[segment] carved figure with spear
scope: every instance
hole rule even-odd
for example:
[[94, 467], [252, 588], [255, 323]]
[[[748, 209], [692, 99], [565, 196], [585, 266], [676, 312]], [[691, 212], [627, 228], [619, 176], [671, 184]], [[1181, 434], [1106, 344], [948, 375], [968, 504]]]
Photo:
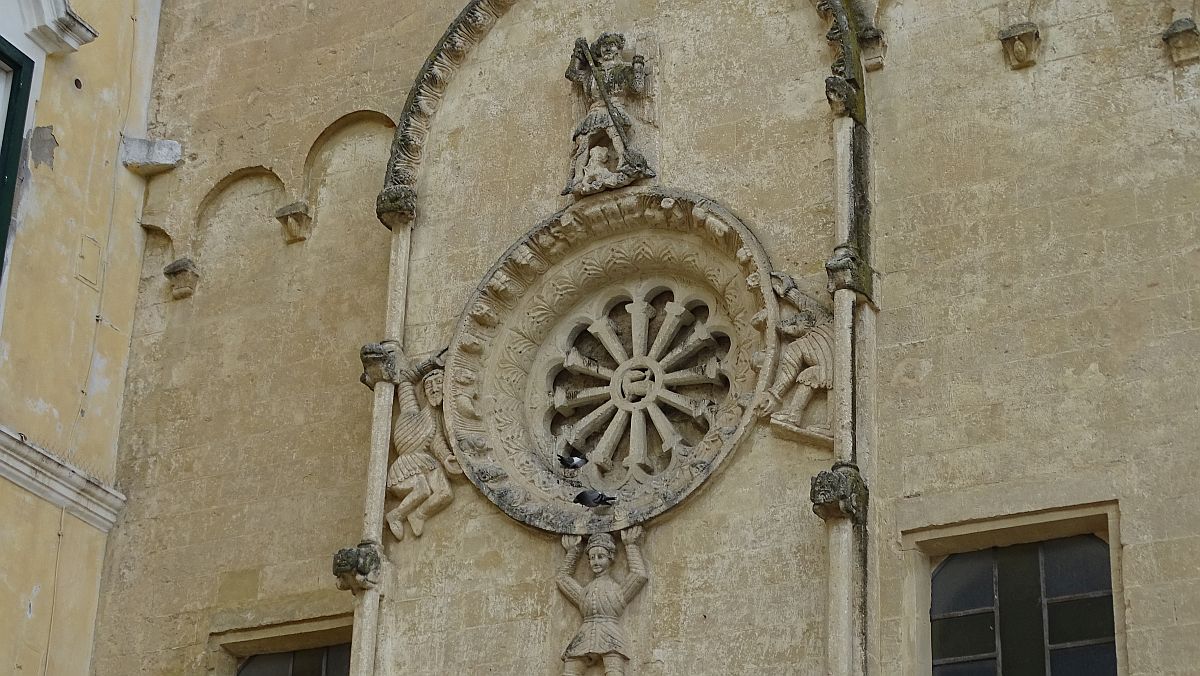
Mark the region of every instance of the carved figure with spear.
[[[588, 111], [573, 131], [574, 150], [570, 177], [561, 194], [585, 195], [627, 185], [640, 178], [654, 177], [655, 173], [641, 154], [631, 147], [631, 119], [624, 109], [626, 96], [642, 96], [646, 89], [645, 62], [643, 55], [635, 55], [629, 64], [619, 59], [620, 52], [625, 46], [625, 37], [618, 33], [604, 33], [590, 47], [584, 38], [577, 39], [571, 61], [565, 76], [581, 88], [588, 103]], [[611, 146], [615, 157], [610, 159], [605, 141]]]

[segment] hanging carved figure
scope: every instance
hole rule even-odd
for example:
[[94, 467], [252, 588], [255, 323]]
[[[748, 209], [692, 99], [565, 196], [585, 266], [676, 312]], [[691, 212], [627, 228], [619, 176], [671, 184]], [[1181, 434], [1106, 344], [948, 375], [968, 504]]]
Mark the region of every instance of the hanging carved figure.
[[591, 664], [602, 663], [605, 676], [623, 676], [628, 659], [628, 642], [620, 620], [627, 606], [636, 596], [648, 580], [647, 568], [639, 549], [644, 530], [639, 526], [634, 526], [621, 532], [628, 564], [628, 573], [620, 583], [612, 577], [611, 566], [617, 552], [616, 542], [609, 533], [600, 533], [589, 536], [586, 551], [594, 577], [585, 586], [575, 579], [574, 572], [583, 549], [581, 536], [564, 534], [561, 542], [567, 553], [558, 569], [556, 581], [559, 589], [579, 610], [583, 618], [582, 625], [563, 653], [564, 676], [581, 676]]
[[[782, 352], [773, 385], [764, 393], [754, 407], [759, 416], [770, 415], [772, 425], [793, 432], [807, 432], [819, 438], [828, 438], [831, 434], [831, 423], [805, 425], [803, 421], [805, 410], [818, 392], [828, 393], [832, 386], [833, 342], [832, 314], [818, 302], [800, 290], [794, 279], [784, 273], [771, 273], [772, 290], [784, 304], [792, 309], [791, 315], [780, 320], [775, 330], [788, 341]], [[766, 322], [765, 315], [755, 317], [754, 322], [761, 327]]]
[[645, 58], [635, 54], [628, 63], [620, 59], [620, 53], [626, 44], [624, 36], [618, 33], [603, 33], [590, 47], [584, 38], [578, 39], [565, 76], [581, 88], [588, 105], [587, 113], [575, 128], [572, 137], [575, 144], [569, 179], [561, 194], [583, 196], [627, 185], [638, 179], [652, 177], [656, 175], [640, 152], [631, 147], [632, 120], [625, 110], [626, 98], [646, 94]]
[[[426, 520], [446, 507], [454, 497], [446, 474], [463, 474], [456, 458], [448, 447], [436, 411], [441, 407], [443, 371], [436, 360], [427, 360], [412, 368], [402, 354], [397, 354], [398, 374], [396, 412], [393, 418], [392, 443], [397, 455], [388, 472], [387, 489], [390, 495], [401, 502], [386, 515], [387, 526], [398, 540], [404, 540], [406, 519], [415, 537], [421, 535]], [[418, 401], [417, 382], [422, 384], [423, 402]]]

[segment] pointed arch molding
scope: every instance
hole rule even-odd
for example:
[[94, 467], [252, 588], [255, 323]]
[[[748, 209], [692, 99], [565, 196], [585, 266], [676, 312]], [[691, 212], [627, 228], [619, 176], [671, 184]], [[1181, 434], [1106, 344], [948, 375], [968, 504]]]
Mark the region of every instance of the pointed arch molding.
[[[390, 229], [411, 224], [416, 214], [416, 178], [431, 125], [448, 85], [473, 48], [481, 42], [502, 15], [515, 4], [517, 0], [471, 0], [452, 22], [420, 69], [404, 106], [392, 145], [383, 188], [377, 199], [376, 210], [379, 220]], [[865, 123], [864, 82], [859, 41], [877, 41], [882, 37], [872, 20], [873, 12], [867, 7], [873, 0], [816, 0], [816, 9], [833, 23], [826, 37], [835, 48], [831, 75], [826, 81], [826, 94], [836, 115], [849, 115], [859, 124]], [[24, 0], [29, 2], [50, 0]]]

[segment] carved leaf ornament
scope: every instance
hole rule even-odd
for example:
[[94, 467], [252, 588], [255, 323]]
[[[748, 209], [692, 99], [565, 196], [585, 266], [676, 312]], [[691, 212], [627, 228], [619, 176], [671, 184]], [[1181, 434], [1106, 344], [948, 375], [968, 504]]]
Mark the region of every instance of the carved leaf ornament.
[[[779, 312], [775, 295], [756, 283], [769, 278], [770, 264], [757, 240], [735, 216], [705, 198], [656, 187], [638, 187], [602, 194], [582, 200], [533, 228], [502, 256], [469, 299], [447, 356], [444, 412], [447, 433], [467, 477], [493, 502], [515, 520], [556, 533], [587, 534], [617, 530], [646, 521], [677, 505], [713, 474], [754, 422], [751, 403], [770, 383], [778, 353], [776, 332], [755, 329], [749, 318], [764, 311], [774, 327]], [[584, 489], [597, 489], [616, 498], [614, 506], [589, 509], [572, 501]], [[561, 466], [557, 455], [583, 456], [588, 462], [576, 470]]]

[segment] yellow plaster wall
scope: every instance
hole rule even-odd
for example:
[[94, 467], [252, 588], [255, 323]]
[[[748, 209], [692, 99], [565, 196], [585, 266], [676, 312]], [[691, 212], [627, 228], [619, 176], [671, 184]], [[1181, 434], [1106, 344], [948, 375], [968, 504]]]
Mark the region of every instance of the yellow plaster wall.
[[11, 482], [0, 479], [0, 514], [4, 515], [5, 525], [0, 531], [0, 671], [16, 674], [74, 675], [87, 673], [90, 663], [105, 538], [105, 534]]
[[[117, 431], [140, 266], [143, 235], [138, 220], [146, 180], [127, 171], [117, 159], [122, 130], [143, 120], [146, 103], [139, 93], [152, 68], [138, 50], [144, 48], [136, 19], [149, 0], [77, 0], [71, 6], [97, 30], [100, 36], [77, 52], [45, 58], [42, 86], [31, 112], [36, 127], [50, 127], [58, 146], [53, 152], [53, 165], [30, 161], [18, 198], [5, 284], [4, 312], [0, 326], [0, 423], [110, 481], [115, 472]], [[81, 246], [99, 248], [98, 276], [80, 258]]]
[[[98, 38], [75, 53], [45, 58], [40, 90], [31, 109], [34, 126], [50, 128], [57, 143], [52, 164], [32, 161], [23, 169], [4, 283], [3, 314], [0, 318], [0, 423], [109, 483], [114, 478], [120, 413], [143, 240], [138, 220], [146, 181], [121, 167], [118, 154], [122, 129], [137, 128], [145, 115], [144, 83], [151, 73], [148, 54], [137, 21], [153, 14], [145, 0], [73, 0], [73, 8], [100, 32]], [[89, 672], [106, 534], [7, 480], [0, 479], [0, 672], [73, 676]], [[78, 258], [84, 237], [99, 253], [91, 270]]]

